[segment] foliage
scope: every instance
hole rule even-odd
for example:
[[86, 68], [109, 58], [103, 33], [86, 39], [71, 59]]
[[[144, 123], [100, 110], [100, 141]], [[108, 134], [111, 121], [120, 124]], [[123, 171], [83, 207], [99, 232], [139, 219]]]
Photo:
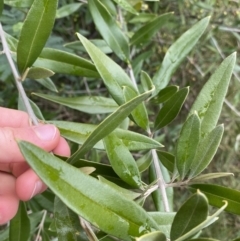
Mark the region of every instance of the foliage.
[[[49, 190], [26, 203], [21, 203], [17, 215], [4, 230], [0, 232], [0, 240], [30, 240], [41, 236], [42, 240], [120, 240], [152, 241], [157, 240], [216, 240], [214, 235], [210, 233], [208, 238], [201, 236], [205, 229], [210, 230], [213, 223], [218, 222], [219, 215], [225, 211], [240, 215], [240, 192], [235, 188], [228, 185], [216, 185], [212, 180], [218, 178], [224, 179], [233, 174], [221, 169], [216, 172], [212, 171], [212, 162], [224, 136], [224, 128], [220, 114], [226, 102], [227, 91], [233, 85], [230, 81], [232, 74], [236, 75], [237, 63], [235, 50], [229, 46], [228, 55], [218, 67], [214, 63], [207, 67], [209, 59], [202, 57], [204, 63], [200, 68], [196, 57], [192, 61], [192, 55], [200, 56], [200, 49], [209, 39], [218, 47], [215, 36], [217, 30], [209, 28], [209, 24], [213, 25], [216, 18], [214, 1], [193, 5], [192, 1], [186, 1], [186, 10], [181, 2], [170, 5], [165, 1], [109, 1], [90, 0], [77, 3], [72, 1], [20, 0], [12, 1], [4, 0], [5, 7], [1, 19], [5, 30], [6, 46], [1, 35], [5, 55], [10, 47], [12, 57], [7, 60], [15, 59], [18, 71], [14, 74], [16, 85], [24, 85], [26, 92], [35, 91], [30, 102], [23, 89], [19, 91], [20, 98], [15, 94], [11, 100], [7, 93], [12, 91], [11, 73], [6, 58], [0, 60], [3, 65], [1, 71], [2, 85], [7, 87], [1, 94], [1, 103], [5, 100], [5, 105], [27, 111], [33, 120], [54, 123], [71, 146], [72, 153], [71, 157], [61, 157], [48, 153], [28, 142], [19, 141], [19, 147], [27, 162], [48, 186]], [[202, 73], [201, 67], [205, 69], [205, 74], [208, 79], [201, 89], [191, 82], [191, 78], [199, 79]], [[186, 59], [194, 66], [194, 74], [190, 73], [187, 82], [184, 67]], [[186, 26], [186, 16], [184, 12], [190, 7], [195, 15], [190, 25]], [[9, 29], [10, 17], [14, 13], [20, 23], [14, 25], [14, 29]], [[185, 200], [172, 197], [174, 192], [179, 194], [179, 186], [181, 195]], [[176, 82], [176, 76], [180, 76], [179, 71], [183, 73], [181, 82]], [[63, 29], [69, 29], [72, 20], [74, 28], [68, 33]], [[174, 28], [179, 19], [182, 23], [181, 28]], [[215, 14], [212, 18], [206, 16], [206, 12]], [[176, 34], [172, 35], [162, 34], [171, 32], [173, 28]], [[185, 199], [188, 189], [193, 193]], [[70, 118], [63, 116], [64, 111], [69, 114]], [[227, 240], [239, 238], [231, 235]], [[205, 10], [198, 13], [198, 7]], [[77, 119], [79, 110], [82, 117]], [[231, 109], [238, 113], [230, 103]], [[80, 91], [84, 85], [86, 90]], [[32, 214], [27, 215], [28, 209]], [[211, 206], [219, 208], [213, 210]]]

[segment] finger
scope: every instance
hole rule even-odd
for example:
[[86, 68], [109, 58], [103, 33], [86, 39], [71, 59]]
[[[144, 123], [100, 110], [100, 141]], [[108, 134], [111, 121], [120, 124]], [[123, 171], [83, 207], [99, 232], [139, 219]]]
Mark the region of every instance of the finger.
[[39, 178], [34, 172], [32, 169], [29, 169], [17, 178], [16, 183], [16, 191], [17, 195], [21, 200], [26, 201], [30, 199], [34, 196], [44, 191], [47, 187]]
[[30, 126], [30, 121], [29, 117], [27, 113], [22, 111], [9, 109], [7, 108], [0, 107], [1, 118], [0, 119], [0, 127], [11, 127], [16, 128]]
[[60, 134], [57, 128], [53, 125], [47, 125], [41, 125], [32, 127], [20, 128], [0, 128], [0, 158], [1, 162], [7, 162], [5, 163], [16, 162], [20, 162], [24, 160], [24, 159], [18, 147], [16, 140], [23, 140], [28, 141], [46, 150], [46, 151], [50, 151], [57, 147], [58, 143], [60, 139]]
[[17, 211], [18, 207], [19, 200], [16, 194], [15, 187], [15, 178], [11, 175], [1, 172], [0, 173], [0, 225], [1, 225], [7, 222], [12, 218], [14, 217]]
[[60, 137], [58, 145], [53, 149], [53, 153], [60, 156], [68, 156], [66, 157], [70, 156], [71, 152], [70, 153], [70, 148], [66, 140], [62, 137]]

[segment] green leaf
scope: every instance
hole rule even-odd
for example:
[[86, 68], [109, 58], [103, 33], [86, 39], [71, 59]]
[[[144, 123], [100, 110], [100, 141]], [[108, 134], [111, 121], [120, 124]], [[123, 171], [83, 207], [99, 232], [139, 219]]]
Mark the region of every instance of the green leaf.
[[105, 232], [124, 240], [128, 241], [132, 240], [129, 236], [137, 237], [150, 230], [159, 228], [155, 222], [142, 208], [132, 201], [124, 197], [116, 191], [105, 184], [101, 183], [97, 180], [87, 175], [58, 158], [49, 153], [46, 152], [30, 143], [24, 141], [20, 141], [19, 144], [20, 149], [24, 157], [31, 167], [50, 189], [71, 209], [79, 215]]
[[146, 234], [140, 237], [141, 238], [136, 238], [136, 241], [167, 241], [166, 236], [164, 235], [165, 234], [159, 231], [155, 231], [157, 232], [152, 232], [148, 234]]
[[169, 18], [174, 14], [172, 13], [167, 13], [157, 17], [151, 21], [146, 24], [138, 30], [135, 33], [132, 37], [130, 41], [130, 44], [133, 45], [141, 45], [145, 43], [148, 43], [159, 30], [159, 29], [167, 23], [168, 23]]
[[128, 22], [133, 24], [136, 23], [145, 23], [155, 19], [157, 16], [157, 15], [152, 13], [148, 13], [142, 12], [143, 13], [139, 13], [139, 15], [132, 18], [132, 19]]
[[88, 239], [83, 229], [80, 224], [78, 215], [76, 214], [71, 210], [56, 196], [54, 202], [54, 219], [57, 232], [58, 238], [59, 241], [88, 241]]
[[[148, 118], [147, 110], [146, 109], [144, 104], [141, 104], [134, 109], [131, 114], [136, 124], [145, 130], [147, 130], [149, 125]], [[132, 89], [127, 86], [124, 86], [123, 88], [123, 92], [125, 99], [126, 102], [131, 100], [132, 99], [136, 96], [136, 94], [135, 90]], [[151, 86], [152, 88], [154, 87], [152, 86]]]
[[156, 129], [160, 129], [170, 123], [176, 118], [182, 107], [184, 103], [189, 92], [189, 88], [187, 87], [185, 87], [180, 90], [169, 99], [164, 105], [159, 112], [156, 118], [154, 128]]
[[179, 139], [178, 140], [176, 151], [176, 163], [178, 171], [182, 180], [183, 180], [188, 173], [190, 169], [196, 153], [200, 138], [200, 120], [197, 114], [193, 113], [187, 120], [184, 124], [181, 130]]
[[27, 78], [34, 79], [40, 79], [49, 77], [55, 74], [54, 72], [50, 70], [45, 68], [33, 67], [31, 69], [30, 67], [28, 74], [27, 73]]
[[124, 144], [115, 134], [112, 133], [107, 136], [103, 140], [108, 158], [111, 165], [114, 170], [122, 180], [123, 180], [130, 185], [136, 188], [141, 188], [142, 186], [140, 174], [137, 166], [136, 162], [126, 146]]
[[168, 152], [157, 150], [157, 154], [160, 160], [160, 161], [167, 169], [168, 170], [173, 173], [174, 169], [175, 157], [174, 155]]
[[123, 195], [127, 198], [131, 200], [133, 200], [141, 196], [141, 193], [134, 192], [130, 190], [123, 188], [119, 186], [114, 183], [109, 181], [105, 178], [101, 176], [98, 176], [99, 181], [104, 183], [110, 186]]
[[151, 89], [153, 85], [152, 81], [150, 77], [146, 72], [142, 71], [141, 74], [141, 83], [144, 90], [145, 91], [147, 91]]
[[39, 83], [39, 84], [43, 86], [49, 90], [53, 91], [54, 92], [58, 92], [57, 88], [54, 83], [50, 78], [45, 78], [43, 79], [36, 79], [35, 81]]
[[179, 87], [174, 85], [172, 86], [168, 86], [162, 89], [158, 94], [158, 95], [151, 99], [151, 102], [155, 104], [160, 104], [165, 102], [173, 96], [174, 94], [178, 92], [179, 88]]
[[67, 4], [58, 9], [57, 8], [56, 15], [56, 19], [57, 19], [69, 16], [70, 15], [79, 9], [83, 4], [84, 3], [69, 3], [71, 4]]
[[227, 206], [228, 205], [226, 201], [225, 204], [217, 211], [212, 215], [208, 217], [207, 218], [207, 219], [191, 230], [176, 240], [177, 241], [184, 241], [188, 239], [186, 238], [192, 237], [198, 233], [198, 232], [202, 231], [203, 228], [205, 228], [213, 223], [218, 220], [218, 216]]
[[99, 75], [96, 70], [95, 66], [89, 61], [78, 56], [67, 52], [51, 48], [44, 48], [39, 57], [34, 64], [35, 67], [47, 68], [52, 70], [52, 72], [72, 75], [90, 77], [99, 77]]
[[229, 83], [235, 63], [236, 59], [236, 53], [233, 53], [223, 61], [214, 74], [210, 78], [206, 83], [199, 94], [190, 111], [190, 113], [197, 111], [201, 121], [201, 132], [203, 136], [212, 130], [216, 125], [221, 112], [222, 107], [228, 87]]
[[190, 169], [191, 169], [189, 174], [188, 177], [190, 179], [200, 174], [209, 164], [213, 158], [220, 144], [222, 137], [224, 129], [223, 125], [221, 125], [216, 127], [209, 133], [208, 133], [206, 137], [200, 140], [194, 159], [192, 161]]
[[4, 4], [6, 4], [13, 7], [22, 8], [27, 8], [31, 6], [32, 5], [34, 0], [4, 0]]
[[189, 240], [190, 241], [220, 241], [220, 240], [209, 238], [198, 238]]
[[[61, 135], [65, 138], [69, 140], [79, 144], [82, 145], [93, 131], [98, 127], [97, 125], [82, 123], [78, 123], [63, 121], [48, 121], [51, 123], [57, 126], [60, 131]], [[113, 132], [128, 148], [129, 150], [133, 151], [142, 150], [157, 149], [161, 147], [163, 146], [158, 142], [153, 139], [141, 134], [127, 130], [122, 129], [120, 128], [116, 128]], [[94, 148], [100, 149], [104, 149], [104, 146], [102, 141], [100, 141], [95, 144]]]
[[201, 190], [207, 197], [209, 201], [209, 204], [216, 207], [221, 207], [222, 205], [222, 201], [225, 200], [228, 202], [228, 206], [226, 207], [225, 211], [240, 215], [240, 191], [213, 184], [194, 184], [190, 186], [192, 188]]
[[102, 36], [103, 38], [118, 57], [123, 60], [127, 61], [129, 58], [129, 48], [128, 41], [125, 35], [122, 31], [119, 26], [111, 15], [107, 9], [100, 1], [96, 0], [89, 0], [88, 3], [89, 9], [91, 13], [94, 22], [98, 30]]
[[151, 152], [148, 152], [148, 153], [139, 158], [136, 162], [137, 165], [140, 173], [141, 173], [147, 170], [151, 164], [152, 163], [152, 159]]
[[196, 177], [190, 180], [189, 183], [193, 184], [196, 183], [207, 181], [212, 179], [226, 177], [230, 176], [234, 176], [234, 174], [233, 173], [219, 172], [217, 173], [213, 173], [203, 174]]
[[22, 201], [19, 203], [19, 207], [17, 213], [14, 218], [10, 221], [9, 240], [10, 241], [25, 241], [29, 239], [30, 237], [30, 223], [25, 205]]
[[0, 0], [0, 17], [1, 17], [4, 5], [4, 0]]
[[58, 1], [56, 0], [35, 0], [32, 5], [28, 13], [23, 25], [19, 39], [17, 51], [17, 63], [19, 71], [22, 73], [29, 67], [31, 67], [35, 61], [39, 56], [51, 32], [54, 23]]
[[206, 17], [198, 22], [181, 36], [175, 43], [173, 43], [166, 53], [160, 68], [155, 74], [153, 78], [153, 82], [156, 87], [156, 89], [154, 93], [154, 95], [158, 94], [159, 91], [167, 86], [172, 76], [180, 64], [183, 60], [188, 54], [195, 45], [207, 27], [209, 23], [210, 18]]
[[160, 230], [168, 237], [166, 238], [170, 238], [170, 232], [173, 220], [176, 214], [175, 212], [165, 213], [167, 212], [149, 212], [149, 215], [155, 220], [159, 227], [159, 231]]
[[196, 192], [198, 193], [193, 194], [181, 207], [174, 218], [171, 230], [170, 236], [172, 241], [176, 240], [183, 235], [187, 233], [194, 228], [207, 219], [208, 213], [208, 203], [207, 199], [204, 194], [203, 194], [199, 191]]
[[[103, 53], [108, 54], [112, 53], [112, 51], [109, 47], [105, 41], [106, 40], [98, 39], [90, 39], [89, 41], [102, 51]], [[81, 42], [77, 41], [73, 41], [75, 42], [69, 42], [71, 43], [64, 44], [64, 47], [75, 50], [79, 51], [86, 52], [86, 51]]]
[[129, 0], [112, 0], [115, 2], [121, 7], [125, 10], [133, 14], [139, 15], [138, 14], [138, 13], [132, 6], [128, 1]]
[[112, 99], [100, 96], [91, 96], [71, 97], [62, 97], [56, 96], [37, 93], [32, 93], [35, 95], [48, 100], [68, 107], [74, 109], [87, 113], [94, 114], [111, 113], [117, 109], [118, 105]]
[[154, 89], [151, 90], [140, 95], [128, 102], [121, 106], [114, 112], [110, 115], [101, 123], [98, 126], [89, 136], [80, 149], [69, 158], [69, 161], [73, 163], [76, 161], [85, 154], [100, 140], [109, 134], [115, 129], [119, 126], [119, 125], [132, 111], [133, 110], [151, 94]]

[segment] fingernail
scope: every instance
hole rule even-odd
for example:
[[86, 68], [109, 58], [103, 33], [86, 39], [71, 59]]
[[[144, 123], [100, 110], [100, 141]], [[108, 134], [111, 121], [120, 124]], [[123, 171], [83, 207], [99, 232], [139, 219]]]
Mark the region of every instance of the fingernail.
[[41, 181], [37, 181], [35, 184], [35, 186], [32, 193], [30, 198], [31, 198], [37, 194], [40, 193], [41, 189], [42, 191], [43, 183]]
[[55, 126], [51, 125], [40, 125], [33, 128], [33, 129], [37, 135], [40, 139], [45, 141], [49, 141], [53, 140], [56, 134], [57, 130], [57, 128]]

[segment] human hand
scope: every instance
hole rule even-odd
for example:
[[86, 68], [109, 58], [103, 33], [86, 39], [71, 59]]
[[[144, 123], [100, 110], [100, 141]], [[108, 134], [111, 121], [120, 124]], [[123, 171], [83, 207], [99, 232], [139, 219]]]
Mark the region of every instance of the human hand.
[[33, 171], [25, 161], [18, 147], [16, 140], [26, 140], [42, 148], [47, 151], [51, 151], [56, 154], [64, 156], [70, 156], [70, 150], [68, 145], [64, 138], [61, 137], [59, 131], [55, 126], [47, 124], [46, 125], [32, 126], [30, 125], [29, 116], [24, 112], [0, 107], [0, 225], [5, 223], [15, 216], [18, 206], [20, 200], [26, 201], [32, 198], [33, 196], [42, 192], [47, 188], [46, 186]]

